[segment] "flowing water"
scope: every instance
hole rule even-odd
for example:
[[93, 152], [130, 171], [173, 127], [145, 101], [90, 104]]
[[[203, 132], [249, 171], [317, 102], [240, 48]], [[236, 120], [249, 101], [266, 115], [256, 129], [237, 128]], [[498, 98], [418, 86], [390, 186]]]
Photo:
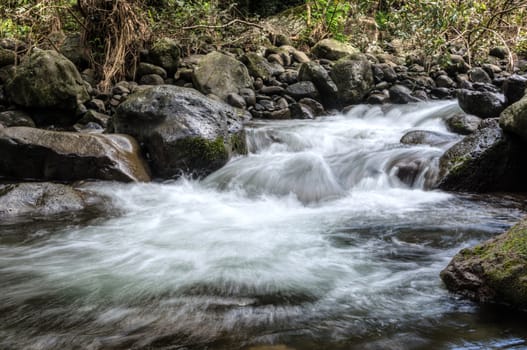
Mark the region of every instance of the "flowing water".
[[[125, 349], [132, 348], [201, 349], [527, 349], [527, 317], [499, 308], [481, 307], [447, 293], [438, 276], [456, 252], [503, 231], [526, 213], [523, 198], [501, 195], [475, 196], [446, 193], [426, 188], [437, 172], [437, 160], [448, 146], [402, 145], [398, 140], [409, 130], [421, 129], [447, 133], [442, 119], [459, 109], [455, 101], [382, 108], [358, 106], [345, 115], [330, 116], [313, 121], [254, 122], [247, 128], [251, 154], [236, 159], [202, 181], [182, 180], [166, 183], [132, 184], [93, 183], [86, 188], [109, 196], [115, 209], [105, 217], [83, 219], [69, 217], [46, 222], [0, 226], [0, 349]], [[411, 186], [398, 179], [399, 169], [412, 161], [415, 166]]]

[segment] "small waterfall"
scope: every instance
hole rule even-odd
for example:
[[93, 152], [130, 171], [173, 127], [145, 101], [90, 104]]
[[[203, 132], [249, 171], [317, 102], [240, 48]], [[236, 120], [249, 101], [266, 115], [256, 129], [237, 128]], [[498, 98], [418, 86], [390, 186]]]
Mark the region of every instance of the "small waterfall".
[[437, 173], [438, 159], [449, 144], [440, 146], [420, 145], [403, 145], [399, 141], [406, 132], [413, 130], [428, 130], [443, 133], [455, 138], [445, 127], [443, 119], [460, 110], [456, 102], [441, 102], [432, 104], [424, 103], [402, 106], [383, 107], [379, 106], [357, 106], [344, 115], [338, 115], [305, 122], [299, 121], [254, 122], [247, 131], [250, 156], [236, 159], [206, 179], [206, 184], [223, 189], [243, 189], [250, 195], [268, 194], [282, 196], [293, 194], [304, 204], [344, 197], [354, 190], [372, 190], [399, 187], [405, 188], [428, 189], [433, 184]]

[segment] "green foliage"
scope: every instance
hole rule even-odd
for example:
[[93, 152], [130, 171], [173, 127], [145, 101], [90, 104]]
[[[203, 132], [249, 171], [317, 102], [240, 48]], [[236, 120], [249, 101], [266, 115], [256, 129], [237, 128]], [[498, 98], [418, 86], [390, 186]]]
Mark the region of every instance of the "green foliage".
[[307, 0], [307, 4], [306, 21], [307, 21], [309, 34], [317, 40], [330, 36], [339, 41], [345, 41], [348, 39], [344, 32], [344, 28], [351, 10], [351, 5], [349, 1], [335, 0], [315, 0], [311, 1]]

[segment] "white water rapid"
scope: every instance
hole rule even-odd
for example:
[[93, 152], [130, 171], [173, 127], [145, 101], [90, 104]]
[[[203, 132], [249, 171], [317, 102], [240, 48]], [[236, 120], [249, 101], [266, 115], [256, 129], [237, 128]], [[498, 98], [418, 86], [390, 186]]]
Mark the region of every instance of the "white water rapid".
[[[438, 158], [448, 146], [403, 145], [398, 141], [409, 130], [428, 130], [449, 134], [442, 119], [459, 110], [456, 102], [436, 102], [393, 107], [357, 106], [348, 113], [309, 121], [257, 121], [247, 127], [251, 154], [237, 158], [202, 181], [182, 180], [165, 183], [135, 184], [95, 183], [86, 188], [109, 196], [116, 210], [106, 217], [33, 226], [0, 227], [0, 231], [11, 232], [8, 239], [0, 233], [0, 349], [256, 349], [262, 345], [274, 344], [276, 349], [450, 349], [527, 348], [526, 319], [484, 309], [448, 294], [437, 275], [458, 250], [502, 232], [524, 214], [521, 199], [508, 196], [478, 196], [458, 195], [427, 189], [436, 174]], [[418, 164], [411, 187], [396, 176], [402, 164]]]

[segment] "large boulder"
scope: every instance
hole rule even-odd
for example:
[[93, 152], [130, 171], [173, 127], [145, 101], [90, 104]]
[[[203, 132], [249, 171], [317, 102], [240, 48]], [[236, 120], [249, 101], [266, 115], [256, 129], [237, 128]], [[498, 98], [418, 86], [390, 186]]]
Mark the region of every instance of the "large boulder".
[[501, 113], [499, 121], [502, 128], [506, 131], [515, 134], [519, 136], [527, 143], [527, 97], [522, 98], [522, 99], [511, 105]]
[[[59, 53], [49, 50], [33, 49], [32, 53], [17, 67], [15, 76], [7, 85], [6, 91], [11, 101], [17, 105], [29, 109], [39, 109], [50, 111], [50, 115], [60, 116], [67, 123], [74, 124], [79, 105], [89, 100], [89, 95], [80, 74], [73, 63]], [[55, 117], [51, 117], [43, 122], [53, 123]]]
[[114, 126], [116, 132], [129, 134], [134, 136], [143, 144], [155, 175], [164, 178], [169, 178], [187, 174], [198, 176], [206, 175], [224, 165], [233, 153], [246, 153], [246, 147], [244, 131], [242, 122], [245, 117], [245, 112], [218, 101], [208, 98], [195, 90], [176, 86], [162, 85], [149, 88], [130, 95], [126, 101], [119, 106], [114, 117]]
[[464, 89], [458, 90], [458, 99], [460, 107], [468, 114], [471, 114], [484, 119], [487, 118], [497, 118], [505, 108], [505, 98], [503, 94], [487, 91], [479, 91]]
[[51, 131], [25, 127], [0, 128], [0, 176], [19, 180], [28, 179], [71, 181], [86, 179], [114, 180], [127, 182], [132, 181], [150, 181], [149, 172], [140, 154], [140, 150], [135, 140], [128, 135], [101, 135]]
[[333, 108], [338, 106], [338, 89], [336, 85], [329, 75], [325, 68], [316, 62], [311, 61], [301, 64], [298, 74], [298, 81], [310, 81], [314, 84], [321, 96], [322, 101], [326, 107]]
[[348, 43], [344, 43], [333, 39], [324, 39], [320, 41], [312, 48], [311, 53], [318, 58], [322, 58], [332, 60], [337, 60], [346, 56], [354, 54], [359, 52], [359, 50]]
[[66, 185], [46, 182], [42, 183], [23, 183], [0, 185], [0, 219], [11, 219], [30, 216], [33, 219], [39, 216], [46, 216], [55, 215], [86, 210], [94, 205], [102, 202], [103, 198], [94, 195], [94, 194], [76, 189]]
[[472, 248], [461, 250], [441, 273], [440, 276], [449, 290], [480, 302], [487, 302], [504, 303], [522, 309], [527, 309], [527, 219], [525, 219], [505, 233]]
[[481, 192], [498, 191], [513, 191], [526, 189], [527, 167], [523, 160], [525, 152], [523, 143], [515, 137], [505, 134], [495, 119], [484, 120], [476, 132], [466, 137], [446, 151], [440, 159], [439, 187], [446, 190]]
[[192, 78], [195, 86], [204, 94], [213, 94], [225, 101], [230, 93], [239, 93], [240, 89], [252, 87], [252, 82], [248, 70], [244, 64], [232, 57], [215, 51], [208, 54], [201, 59], [194, 70]]
[[360, 103], [368, 93], [374, 86], [374, 80], [371, 65], [365, 56], [357, 54], [355, 55], [340, 59], [335, 64], [330, 74], [338, 89], [339, 102], [343, 105]]
[[150, 63], [163, 68], [165, 70], [170, 74], [173, 75], [177, 70], [180, 58], [180, 49], [178, 43], [174, 39], [168, 38], [162, 38], [156, 41], [148, 53], [146, 60]]

